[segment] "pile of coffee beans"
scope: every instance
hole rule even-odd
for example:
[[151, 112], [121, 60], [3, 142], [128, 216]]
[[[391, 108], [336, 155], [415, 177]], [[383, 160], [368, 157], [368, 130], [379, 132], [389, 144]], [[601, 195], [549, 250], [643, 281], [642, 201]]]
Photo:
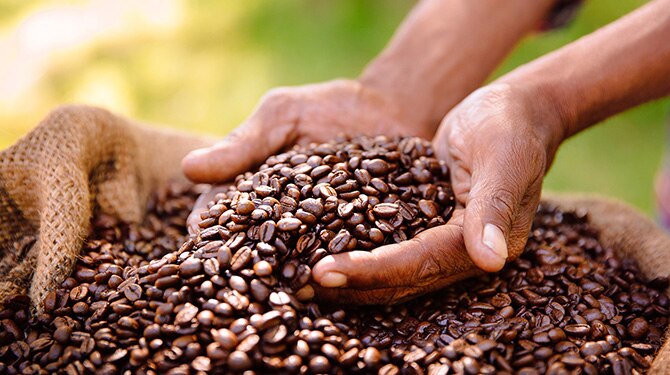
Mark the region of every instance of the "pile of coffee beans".
[[584, 213], [562, 212], [552, 207], [540, 207], [524, 254], [497, 273], [469, 280], [401, 305], [343, 309], [314, 303], [310, 268], [327, 254], [369, 249], [404, 240], [448, 220], [455, 204], [444, 164], [434, 158], [429, 143], [418, 138], [373, 138], [339, 139], [330, 143], [300, 147], [268, 159], [257, 172], [240, 176], [202, 212], [199, 235], [187, 237], [185, 221], [199, 191], [174, 184], [159, 192], [150, 204], [147, 219], [142, 225], [128, 225], [102, 215], [93, 221], [93, 230], [71, 277], [45, 298], [43, 313], [31, 316], [27, 296], [13, 296], [0, 311], [0, 373], [170, 373], [379, 373], [383, 374], [604, 373], [622, 374], [645, 371], [661, 344], [669, 313], [668, 280], [645, 281], [632, 261], [619, 259], [611, 250], [601, 246]]
[[663, 340], [670, 313], [670, 301], [665, 293], [669, 285], [667, 277], [646, 281], [632, 260], [618, 258], [611, 249], [602, 247], [585, 213], [567, 212], [545, 205], [539, 208], [526, 248], [521, 257], [509, 263], [498, 273], [463, 281], [436, 293], [396, 306], [363, 308], [347, 312], [348, 322], [363, 346], [387, 349], [390, 364], [385, 364], [379, 373], [396, 373], [397, 369], [412, 368], [415, 374], [427, 368], [429, 373], [497, 374], [501, 373], [544, 374], [584, 373], [589, 374], [622, 374], [641, 373], [648, 369]]

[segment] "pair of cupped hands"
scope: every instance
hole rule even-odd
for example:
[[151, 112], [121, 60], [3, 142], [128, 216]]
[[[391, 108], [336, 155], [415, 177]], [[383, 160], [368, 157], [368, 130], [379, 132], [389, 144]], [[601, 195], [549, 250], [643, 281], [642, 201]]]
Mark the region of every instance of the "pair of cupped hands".
[[[192, 181], [213, 183], [231, 181], [235, 176], [260, 164], [269, 156], [291, 145], [327, 141], [339, 135], [417, 135], [432, 140], [437, 156], [447, 162], [457, 202], [453, 217], [444, 225], [427, 230], [408, 241], [380, 247], [371, 251], [358, 251], [328, 256], [315, 265], [312, 273], [321, 300], [366, 304], [393, 303], [437, 289], [482, 271], [499, 271], [508, 260], [518, 256], [524, 247], [539, 199], [543, 176], [556, 147], [536, 124], [547, 120], [545, 113], [505, 85], [492, 85], [475, 91], [449, 112], [439, 125], [415, 117], [413, 110], [356, 80], [338, 80], [319, 84], [272, 90], [265, 96], [249, 118], [222, 141], [212, 147], [193, 151], [183, 161], [183, 171]], [[209, 195], [203, 196], [189, 219], [191, 225], [197, 222], [204, 205], [213, 197], [215, 190]]]

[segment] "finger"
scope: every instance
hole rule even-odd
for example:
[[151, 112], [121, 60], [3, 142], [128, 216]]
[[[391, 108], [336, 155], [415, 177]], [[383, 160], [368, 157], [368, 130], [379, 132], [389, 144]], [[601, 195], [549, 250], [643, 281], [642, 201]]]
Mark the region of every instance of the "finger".
[[[542, 178], [529, 166], [516, 166], [513, 160], [507, 163], [503, 163], [498, 160], [488, 161], [483, 167], [473, 171], [471, 179], [471, 189], [465, 204], [464, 231], [464, 238], [467, 251], [475, 265], [487, 272], [494, 272], [500, 270], [504, 265], [510, 253], [510, 240], [514, 240], [515, 249], [520, 241], [525, 242], [527, 233], [523, 233], [522, 227], [529, 226], [534, 212], [531, 201], [525, 202], [528, 196], [539, 195], [539, 187]], [[537, 190], [537, 194], [532, 194], [531, 190]]]
[[448, 224], [423, 231], [412, 239], [395, 244], [383, 246], [371, 251], [358, 251], [328, 256], [316, 264], [313, 270], [314, 280], [324, 288], [351, 288], [365, 290], [396, 287], [425, 289], [448, 276], [458, 273], [473, 266], [464, 248], [461, 223], [461, 210], [457, 210]]
[[368, 290], [362, 290], [354, 288], [326, 288], [318, 286], [314, 286], [316, 299], [321, 302], [335, 304], [366, 305], [385, 305], [401, 303], [423, 294], [438, 290], [448, 285], [482, 273], [482, 271], [471, 265], [471, 268], [456, 274], [445, 276], [438, 281], [424, 287], [411, 286], [407, 287], [397, 287], [383, 288]]
[[201, 214], [202, 213], [208, 210], [208, 206], [210, 202], [214, 202], [217, 194], [224, 191], [226, 189], [222, 186], [214, 186], [208, 191], [200, 195], [196, 201], [192, 210], [187, 219], [187, 228], [190, 235], [194, 235], [198, 233], [200, 229], [198, 224], [202, 221]]
[[186, 177], [195, 182], [222, 182], [232, 180], [237, 175], [246, 171], [263, 162], [268, 156], [277, 152], [288, 142], [288, 132], [282, 130], [291, 126], [285, 125], [278, 125], [272, 131], [264, 134], [263, 130], [265, 127], [256, 122], [251, 122], [237, 129], [223, 140], [211, 147], [192, 151], [182, 160], [182, 168]]
[[327, 288], [314, 286], [316, 300], [325, 304], [369, 305], [387, 305], [399, 303], [410, 299], [420, 294], [420, 288], [385, 288], [369, 290], [361, 290], [353, 288]]
[[260, 104], [248, 120], [241, 126], [236, 129], [222, 141], [211, 147], [192, 151], [182, 160], [182, 167], [185, 174], [188, 178], [196, 182], [206, 182], [210, 183], [227, 181], [261, 163], [267, 158], [295, 140], [300, 104], [299, 99], [289, 90], [275, 90], [263, 98]]

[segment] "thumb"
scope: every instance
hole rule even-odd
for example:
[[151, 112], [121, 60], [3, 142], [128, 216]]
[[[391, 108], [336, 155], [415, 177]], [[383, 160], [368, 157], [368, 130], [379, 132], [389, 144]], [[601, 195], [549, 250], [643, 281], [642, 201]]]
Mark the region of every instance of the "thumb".
[[249, 119], [220, 142], [211, 147], [192, 151], [182, 160], [182, 168], [186, 177], [195, 182], [204, 182], [211, 183], [228, 181], [260, 164], [268, 157], [294, 141], [296, 136], [295, 132], [299, 121], [301, 102], [290, 90], [276, 90], [266, 94]]
[[[277, 152], [290, 141], [289, 137], [292, 126], [288, 124], [264, 126], [259, 122], [248, 122], [235, 130], [220, 142], [208, 148], [197, 149], [189, 153], [182, 161], [182, 169], [187, 178], [195, 182], [205, 182], [209, 183], [230, 181], [240, 174], [263, 162], [267, 157]], [[265, 128], [271, 129], [268, 135], [264, 132]]]
[[473, 172], [471, 182], [471, 190], [465, 203], [464, 226], [463, 230], [466, 249], [473, 262], [481, 269], [488, 272], [499, 271], [504, 265], [510, 255], [517, 255], [517, 250], [523, 248], [537, 204], [541, 187], [541, 177], [523, 168], [513, 168], [496, 165], [489, 168], [484, 168]]

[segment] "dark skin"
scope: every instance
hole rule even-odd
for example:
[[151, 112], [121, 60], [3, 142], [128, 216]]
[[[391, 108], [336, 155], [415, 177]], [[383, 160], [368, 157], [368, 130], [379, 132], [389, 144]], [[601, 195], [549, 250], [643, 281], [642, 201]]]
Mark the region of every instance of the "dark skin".
[[505, 7], [494, 7], [491, 1], [429, 0], [421, 2], [401, 27], [385, 51], [371, 63], [359, 79], [285, 89], [267, 95], [246, 123], [220, 144], [209, 149], [196, 151], [184, 160], [184, 173], [196, 182], [226, 182], [290, 144], [327, 140], [339, 134], [411, 134], [432, 138], [437, 155], [448, 163], [459, 207], [446, 225], [431, 229], [404, 243], [384, 246], [370, 252], [358, 251], [326, 257], [314, 267], [313, 278], [321, 287], [317, 294], [323, 299], [361, 303], [392, 303], [433, 290], [481, 271], [494, 272], [522, 252], [540, 195], [542, 180], [560, 144], [570, 136], [607, 117], [644, 102], [670, 94], [670, 0], [656, 0], [600, 30], [520, 68], [473, 92], [521, 37], [531, 31], [553, 5], [553, 1], [509, 1]]

